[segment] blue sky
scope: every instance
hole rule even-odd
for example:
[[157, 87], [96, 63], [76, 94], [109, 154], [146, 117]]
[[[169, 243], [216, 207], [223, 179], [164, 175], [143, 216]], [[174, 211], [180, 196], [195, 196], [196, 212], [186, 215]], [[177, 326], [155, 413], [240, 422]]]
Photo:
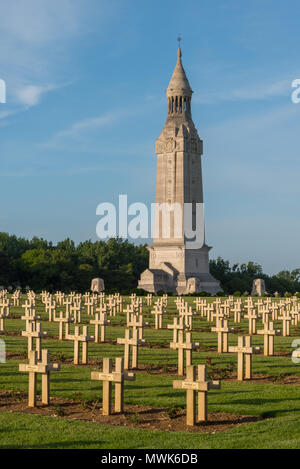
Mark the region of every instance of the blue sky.
[[203, 166], [207, 241], [212, 246], [211, 257], [221, 256], [233, 262], [255, 261], [261, 263], [267, 273], [299, 267], [300, 199], [299, 173], [300, 169], [299, 138], [300, 106], [291, 102], [291, 81], [300, 77], [299, 38], [300, 5], [298, 1], [258, 0], [243, 2], [236, 0], [164, 0], [147, 2], [143, 0], [16, 0], [1, 3], [0, 30], [0, 76], [7, 84], [7, 104], [0, 104], [0, 191], [1, 197], [0, 230], [26, 237], [39, 236], [56, 241], [69, 237], [75, 240], [96, 239], [96, 206], [101, 202], [116, 201], [118, 194], [128, 194], [129, 202], [141, 201], [149, 204], [154, 201], [156, 161], [154, 143], [164, 124], [166, 116], [165, 92], [176, 62], [177, 36], [182, 35], [183, 64], [194, 92], [192, 106], [193, 118], [204, 144]]

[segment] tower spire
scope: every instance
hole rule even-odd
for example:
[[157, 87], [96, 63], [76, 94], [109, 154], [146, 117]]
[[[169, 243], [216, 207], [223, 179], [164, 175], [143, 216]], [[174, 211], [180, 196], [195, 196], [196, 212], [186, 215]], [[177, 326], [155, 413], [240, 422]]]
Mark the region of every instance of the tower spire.
[[181, 38], [179, 33], [178, 39], [177, 62], [170, 81], [169, 85], [167, 89], [168, 107], [168, 115], [173, 116], [178, 116], [178, 114], [185, 114], [190, 115], [191, 111], [190, 101], [193, 92], [188, 81], [185, 71], [183, 67], [181, 59], [182, 55], [180, 46]]

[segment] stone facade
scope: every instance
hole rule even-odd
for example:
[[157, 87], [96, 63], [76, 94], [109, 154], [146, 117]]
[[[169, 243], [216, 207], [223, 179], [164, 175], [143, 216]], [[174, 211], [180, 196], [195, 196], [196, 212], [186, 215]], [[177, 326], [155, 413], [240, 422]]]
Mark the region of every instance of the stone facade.
[[[191, 116], [191, 102], [192, 92], [181, 62], [181, 51], [179, 47], [177, 55], [177, 63], [167, 90], [168, 111], [166, 123], [156, 143], [157, 165], [156, 190], [156, 201], [153, 245], [148, 247], [150, 257], [148, 270], [142, 272], [138, 287], [154, 293], [159, 290], [170, 291], [179, 294], [207, 291], [214, 294], [221, 289], [219, 284], [209, 272], [209, 253], [210, 247], [206, 245], [205, 240], [197, 247], [189, 248], [184, 230], [186, 218], [184, 204], [190, 203], [192, 208], [191, 215], [194, 226], [196, 218], [196, 204], [203, 204], [203, 192], [201, 159], [203, 143], [199, 137]], [[166, 221], [160, 207], [182, 207], [181, 218], [176, 215], [171, 210], [169, 231], [163, 232]], [[204, 219], [202, 225], [204, 234]]]

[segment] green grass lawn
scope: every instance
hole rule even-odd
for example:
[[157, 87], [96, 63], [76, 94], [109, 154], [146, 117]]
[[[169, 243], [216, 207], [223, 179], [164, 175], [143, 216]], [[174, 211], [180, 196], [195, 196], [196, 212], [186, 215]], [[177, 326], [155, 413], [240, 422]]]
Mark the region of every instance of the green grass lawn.
[[[292, 337], [275, 337], [275, 352], [280, 352], [281, 356], [267, 357], [256, 355], [253, 359], [253, 377], [260, 377], [250, 382], [238, 382], [227, 377], [225, 372], [233, 364], [236, 371], [236, 354], [216, 354], [217, 335], [209, 331], [212, 324], [198, 317], [193, 322], [193, 340], [200, 343], [201, 350], [193, 353], [193, 363], [206, 363], [210, 358], [209, 371], [213, 374], [224, 370], [221, 390], [209, 391], [209, 412], [260, 416], [265, 419], [258, 422], [245, 424], [214, 434], [199, 434], [142, 430], [102, 425], [86, 422], [34, 415], [0, 412], [0, 448], [178, 448], [300, 448], [300, 394], [298, 385], [280, 384], [281, 377], [299, 375], [300, 366], [291, 361], [291, 343], [295, 337], [300, 336], [299, 329], [292, 327]], [[143, 405], [159, 408], [185, 405], [185, 391], [173, 390], [172, 383], [176, 377], [167, 372], [167, 367], [177, 365], [177, 353], [167, 348], [172, 339], [172, 331], [166, 329], [166, 325], [171, 323], [176, 309], [172, 298], [163, 322], [164, 330], [153, 330], [154, 318], [150, 313], [151, 308], [145, 308], [145, 320], [151, 325], [143, 332], [148, 345], [139, 349], [139, 364], [148, 366], [147, 372], [143, 370], [136, 372], [136, 382], [126, 382], [125, 403]], [[101, 383], [90, 380], [90, 373], [96, 366], [74, 366], [69, 362], [73, 355], [73, 343], [69, 341], [58, 341], [58, 323], [48, 323], [42, 304], [38, 304], [38, 313], [41, 317], [43, 329], [50, 336], [42, 342], [43, 348], [49, 349], [52, 361], [60, 362], [62, 371], [51, 374], [51, 396], [85, 400], [101, 399]], [[104, 357], [123, 356], [123, 347], [115, 344], [116, 338], [124, 336], [125, 314], [119, 313], [108, 327], [106, 335], [107, 344], [89, 344], [89, 358], [98, 362]], [[15, 335], [26, 327], [20, 317], [23, 313], [23, 308], [12, 308], [13, 319], [5, 320], [5, 327], [8, 335], [3, 336], [8, 354], [25, 354], [27, 350], [27, 339]], [[28, 375], [17, 370], [20, 361], [11, 356], [5, 364], [0, 364], [0, 389], [28, 392]], [[241, 324], [229, 324], [238, 329], [229, 336], [229, 344], [236, 344], [238, 334], [247, 333], [248, 322], [243, 320]], [[254, 335], [253, 344], [263, 348], [263, 337]], [[152, 373], [151, 367], [162, 367], [162, 374]], [[84, 311], [81, 321], [88, 324], [89, 318]], [[262, 380], [264, 376], [268, 377], [266, 383]], [[281, 327], [281, 323], [277, 322], [275, 327]], [[93, 327], [88, 331], [93, 334]]]
[[122, 427], [113, 427], [84, 422], [79, 422], [61, 419], [22, 414], [13, 414], [0, 412], [0, 448], [53, 449], [63, 448], [70, 449], [78, 448], [87, 449], [234, 449], [289, 449], [300, 448], [300, 433], [299, 416], [287, 416], [265, 421], [256, 422], [234, 428], [227, 431], [214, 434], [190, 434], [130, 429]]

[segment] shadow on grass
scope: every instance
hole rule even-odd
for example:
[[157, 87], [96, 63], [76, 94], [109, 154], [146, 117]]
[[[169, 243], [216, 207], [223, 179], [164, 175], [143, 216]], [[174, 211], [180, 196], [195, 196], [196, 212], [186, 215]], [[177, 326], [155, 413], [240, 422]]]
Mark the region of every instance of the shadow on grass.
[[[275, 403], [279, 403], [289, 401], [295, 401], [299, 402], [299, 399], [300, 398], [297, 397], [293, 398], [284, 399], [266, 398], [248, 399], [232, 400], [232, 402], [224, 403], [224, 405], [230, 405], [234, 404], [234, 405], [238, 404], [245, 405], [255, 405], [257, 406], [265, 404]], [[300, 410], [300, 409], [295, 409], [296, 411]], [[287, 411], [291, 411], [288, 408]], [[281, 412], [281, 409], [277, 409], [280, 410]]]
[[272, 410], [263, 412], [260, 414], [264, 419], [267, 418], [274, 418], [285, 414], [286, 413], [293, 413], [300, 412], [300, 408], [293, 408], [295, 409], [277, 410]]

